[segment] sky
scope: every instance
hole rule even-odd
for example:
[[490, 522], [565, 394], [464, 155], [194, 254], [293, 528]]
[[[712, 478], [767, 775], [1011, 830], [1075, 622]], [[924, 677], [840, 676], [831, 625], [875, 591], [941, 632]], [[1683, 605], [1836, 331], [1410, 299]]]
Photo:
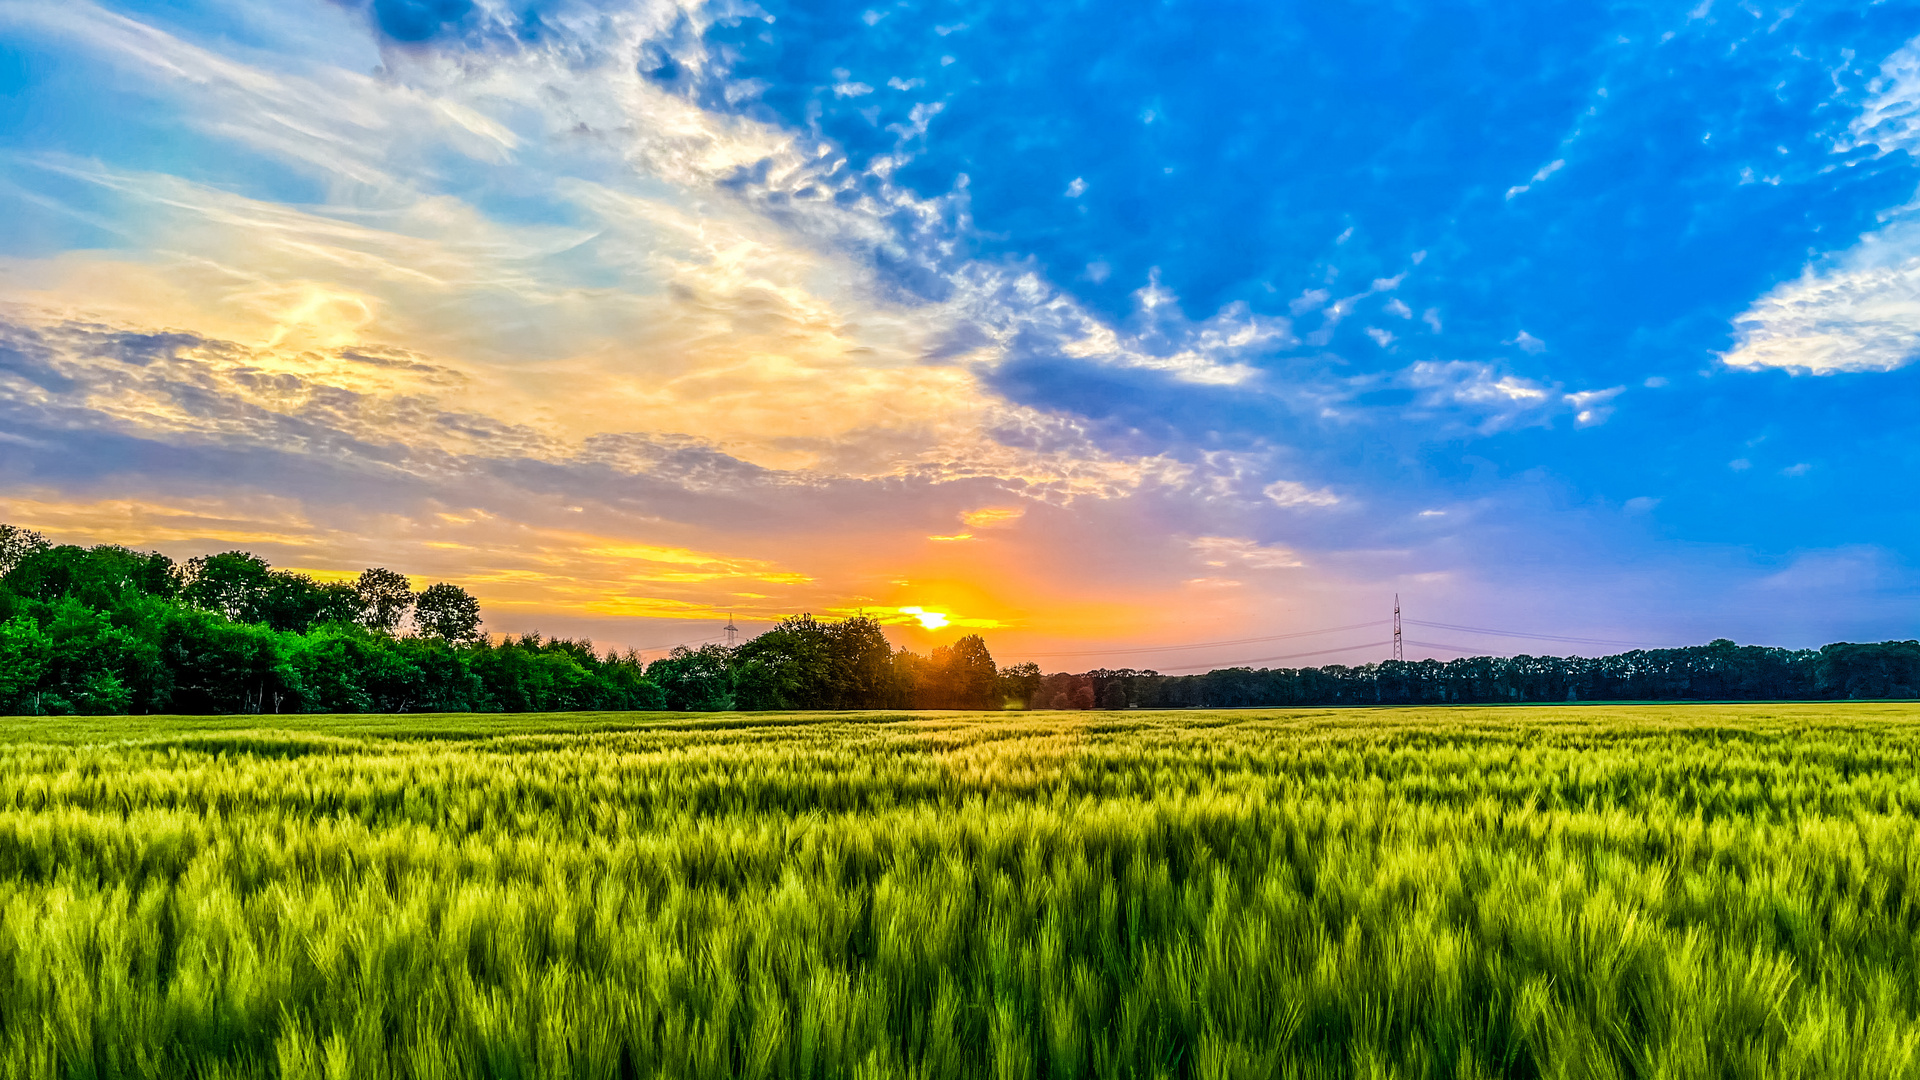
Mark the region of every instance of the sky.
[[127, 544], [180, 556], [238, 547], [319, 575], [381, 565], [474, 591], [494, 632], [568, 634], [652, 651], [797, 614], [880, 616], [898, 644], [921, 651], [977, 631], [1000, 659], [1063, 669], [1350, 663], [1379, 659], [1396, 595], [1409, 618], [1407, 655], [1599, 652], [1718, 639], [1794, 647], [1920, 634], [1920, 3], [879, 3], [646, 0], [0, 0], [0, 518], [63, 542]]

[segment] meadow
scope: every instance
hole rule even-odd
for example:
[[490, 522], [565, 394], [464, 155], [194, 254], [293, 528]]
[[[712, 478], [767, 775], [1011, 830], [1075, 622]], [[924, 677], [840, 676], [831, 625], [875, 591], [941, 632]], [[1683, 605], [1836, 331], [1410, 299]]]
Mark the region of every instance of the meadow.
[[9, 1077], [1883, 1077], [1920, 1075], [1920, 706], [1816, 704], [1253, 711], [4, 719], [0, 724], [0, 1074]]

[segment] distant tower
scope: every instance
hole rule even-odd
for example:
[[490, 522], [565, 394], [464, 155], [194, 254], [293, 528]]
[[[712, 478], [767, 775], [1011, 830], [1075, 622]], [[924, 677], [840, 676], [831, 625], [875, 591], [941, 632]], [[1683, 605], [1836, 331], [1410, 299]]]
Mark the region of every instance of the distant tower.
[[735, 647], [738, 629], [734, 623], [730, 612], [728, 621], [724, 627], [726, 635], [726, 646], [730, 649]]
[[1396, 661], [1404, 660], [1401, 619], [1401, 611], [1399, 598], [1396, 593], [1394, 602], [1393, 623], [1392, 659]]

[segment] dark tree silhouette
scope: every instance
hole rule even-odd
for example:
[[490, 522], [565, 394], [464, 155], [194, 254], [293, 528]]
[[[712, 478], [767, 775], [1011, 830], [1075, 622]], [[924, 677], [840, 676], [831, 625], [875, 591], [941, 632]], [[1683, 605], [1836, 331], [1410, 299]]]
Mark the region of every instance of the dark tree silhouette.
[[421, 592], [414, 604], [413, 614], [415, 627], [421, 634], [455, 644], [480, 641], [482, 621], [478, 601], [461, 587], [444, 582], [434, 584]]
[[395, 632], [403, 619], [414, 605], [415, 597], [406, 576], [383, 568], [369, 568], [359, 575], [354, 587], [362, 606], [361, 623], [370, 629], [389, 634]]
[[984, 641], [979, 635], [970, 634], [962, 637], [949, 646], [935, 649], [934, 661], [942, 670], [942, 695], [946, 700], [942, 707], [960, 709], [993, 709], [1002, 706], [997, 697], [998, 670]]
[[270, 567], [264, 559], [241, 551], [191, 558], [186, 565], [184, 586], [180, 595], [194, 606], [219, 613], [234, 621], [251, 623], [265, 621], [266, 600], [272, 583]]
[[4, 577], [29, 556], [46, 550], [50, 545], [42, 535], [34, 531], [6, 524], [0, 524], [0, 577]]
[[1002, 707], [1012, 709], [1041, 708], [1034, 701], [1044, 677], [1037, 663], [1029, 661], [1001, 669], [998, 681], [998, 693], [1003, 702]]

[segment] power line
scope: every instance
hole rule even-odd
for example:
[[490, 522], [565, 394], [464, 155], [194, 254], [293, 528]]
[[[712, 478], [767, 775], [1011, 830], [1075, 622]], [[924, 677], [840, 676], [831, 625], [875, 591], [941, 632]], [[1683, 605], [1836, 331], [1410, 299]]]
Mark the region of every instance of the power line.
[[643, 653], [653, 651], [666, 650], [685, 645], [706, 643], [719, 640], [723, 635], [717, 634], [702, 638], [680, 640], [672, 643], [635, 648], [634, 651]]
[[1653, 648], [1670, 647], [1642, 642], [1517, 632], [1407, 619], [1408, 624], [1429, 628], [1520, 639], [1550, 641], [1566, 643], [1639, 648]]
[[1455, 652], [1470, 656], [1479, 655], [1486, 655], [1479, 649], [1447, 644], [1409, 640], [1407, 643], [1419, 648], [1437, 649]]
[[1077, 651], [1023, 652], [1019, 655], [1033, 657], [1065, 657], [1102, 656], [1146, 652], [1182, 651], [1209, 648], [1219, 648], [1309, 637], [1386, 625], [1389, 620], [1384, 619], [1336, 627], [1241, 639], [1160, 646], [1118, 646], [1097, 650]]
[[[1383, 648], [1391, 645], [1392, 641], [1379, 641], [1361, 644], [1286, 655], [1251, 658], [1235, 662], [1224, 666], [1231, 667], [1240, 667], [1255, 664], [1290, 660], [1367, 649]], [[1209, 665], [1189, 665], [1171, 670], [1177, 671], [1194, 670]], [[1214, 670], [1220, 670], [1222, 665], [1213, 665]]]

